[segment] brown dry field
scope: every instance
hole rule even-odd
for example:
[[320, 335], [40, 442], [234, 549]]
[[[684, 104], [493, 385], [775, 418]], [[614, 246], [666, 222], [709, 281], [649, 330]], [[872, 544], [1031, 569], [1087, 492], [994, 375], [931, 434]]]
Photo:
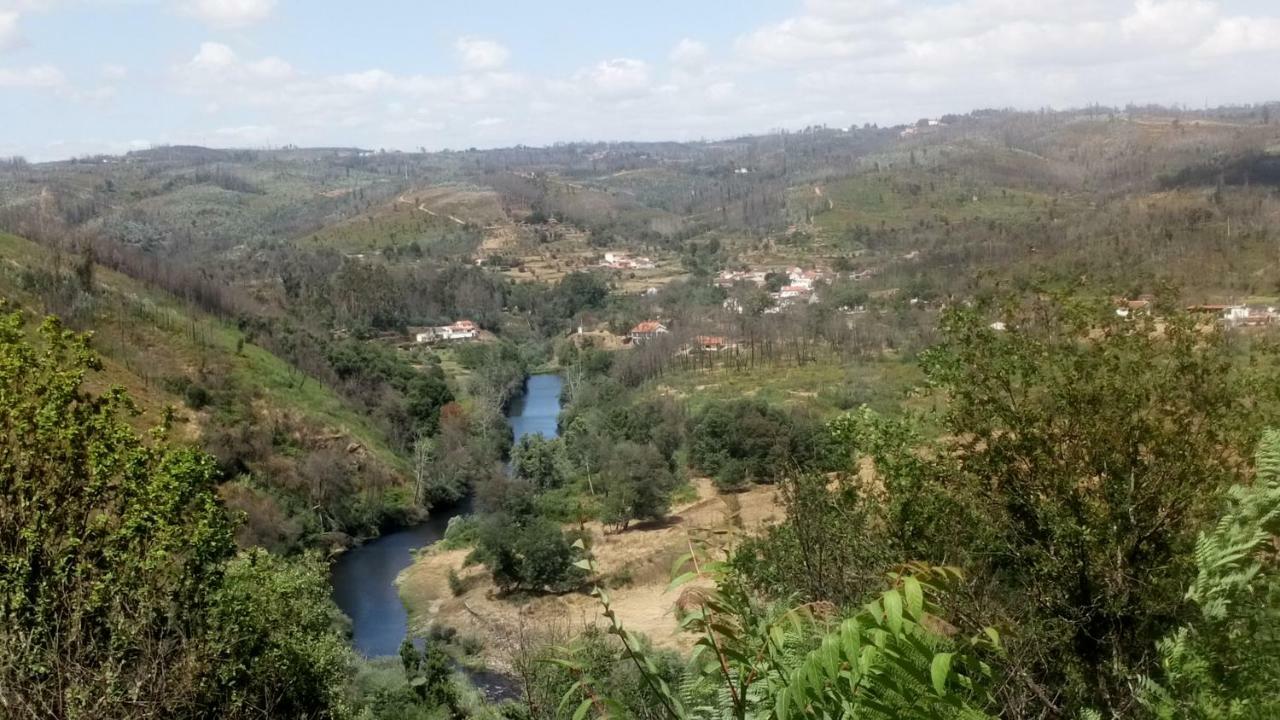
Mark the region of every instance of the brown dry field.
[[[462, 567], [470, 549], [443, 551], [427, 549], [398, 578], [401, 596], [409, 609], [410, 634], [423, 634], [436, 623], [482, 639], [484, 661], [494, 668], [509, 668], [510, 651], [529, 634], [566, 634], [604, 621], [597, 599], [581, 592], [510, 599], [499, 596], [483, 566]], [[695, 529], [734, 529], [731, 510], [707, 479], [697, 480], [698, 500], [675, 508], [669, 521], [660, 527], [639, 526], [622, 533], [606, 533], [598, 521], [586, 524], [593, 538], [593, 551], [603, 577], [610, 578], [629, 571], [632, 581], [609, 591], [615, 611], [626, 628], [648, 636], [657, 647], [689, 650], [695, 637], [679, 634], [673, 607], [679, 592], [666, 593], [673, 561], [688, 550]], [[734, 496], [739, 501], [740, 530], [750, 532], [781, 519], [783, 513], [773, 487], [759, 486]], [[455, 597], [450, 590], [447, 577], [451, 568], [457, 572], [466, 591]]]

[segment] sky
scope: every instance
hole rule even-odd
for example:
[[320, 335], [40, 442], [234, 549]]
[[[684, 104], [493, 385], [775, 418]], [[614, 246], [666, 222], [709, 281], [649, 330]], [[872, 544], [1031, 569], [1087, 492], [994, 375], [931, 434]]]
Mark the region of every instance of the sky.
[[0, 0], [0, 155], [42, 160], [171, 144], [196, 144], [221, 147], [338, 146], [413, 150], [546, 144], [582, 140], [697, 140], [818, 125], [893, 124], [991, 106], [1028, 109], [1156, 103], [1200, 106], [1280, 100], [1280, 0], [541, 0]]

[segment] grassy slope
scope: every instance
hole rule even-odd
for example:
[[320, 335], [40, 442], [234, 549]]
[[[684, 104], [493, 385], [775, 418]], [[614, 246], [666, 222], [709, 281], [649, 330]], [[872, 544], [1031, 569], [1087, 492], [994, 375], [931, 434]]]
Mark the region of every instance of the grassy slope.
[[[94, 345], [106, 360], [105, 372], [94, 383], [103, 387], [117, 383], [129, 390], [150, 417], [155, 418], [165, 405], [178, 405], [181, 400], [163, 388], [165, 378], [190, 375], [198, 369], [216, 364], [227, 369], [236, 382], [257, 392], [273, 412], [294, 412], [315, 423], [351, 435], [384, 463], [399, 468], [404, 464], [390, 449], [379, 431], [365, 418], [347, 407], [339, 396], [268, 351], [246, 342], [237, 354], [243, 335], [229, 324], [186, 306], [168, 295], [150, 289], [128, 277], [99, 267], [96, 274], [98, 293], [89, 328], [95, 331]], [[13, 281], [19, 269], [48, 267], [53, 255], [46, 248], [12, 235], [0, 234], [0, 294], [17, 300], [28, 309], [36, 309], [36, 299], [20, 290]]]
[[914, 363], [896, 359], [845, 361], [832, 357], [798, 367], [791, 364], [761, 365], [745, 371], [722, 367], [709, 370], [678, 372], [665, 375], [653, 386], [653, 392], [673, 394], [688, 401], [691, 411], [695, 412], [709, 402], [751, 397], [763, 399], [771, 403], [799, 409], [807, 409], [826, 417], [865, 403], [878, 411], [889, 413], [899, 411], [910, 390], [922, 381], [920, 370]]
[[[828, 233], [837, 233], [852, 224], [870, 227], [906, 228], [920, 222], [936, 221], [944, 218], [949, 222], [984, 220], [1014, 222], [1047, 214], [1055, 199], [1045, 194], [920, 173], [896, 171], [892, 173], [865, 174], [820, 185], [795, 188], [789, 200], [794, 212], [797, 205], [814, 209], [813, 222], [817, 228]], [[825, 209], [826, 201], [830, 202], [830, 209]]]

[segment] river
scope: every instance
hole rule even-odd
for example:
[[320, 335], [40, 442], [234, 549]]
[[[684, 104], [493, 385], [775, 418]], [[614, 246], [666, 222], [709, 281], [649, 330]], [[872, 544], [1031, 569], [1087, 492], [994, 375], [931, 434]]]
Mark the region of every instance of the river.
[[[396, 577], [412, 563], [412, 551], [442, 539], [450, 518], [471, 512], [470, 499], [459, 505], [435, 514], [424, 524], [390, 533], [345, 553], [333, 565], [331, 575], [334, 600], [352, 622], [354, 648], [367, 657], [395, 655], [407, 632], [407, 614], [399, 596]], [[547, 437], [556, 437], [562, 379], [555, 374], [541, 374], [528, 377], [523, 394], [511, 403], [507, 418], [517, 442], [525, 434], [540, 433]], [[479, 686], [491, 685], [498, 680], [479, 673], [469, 673]]]

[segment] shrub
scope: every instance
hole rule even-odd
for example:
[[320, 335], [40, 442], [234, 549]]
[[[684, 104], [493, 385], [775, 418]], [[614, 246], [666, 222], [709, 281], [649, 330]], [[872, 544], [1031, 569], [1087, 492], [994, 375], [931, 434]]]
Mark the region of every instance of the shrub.
[[478, 539], [475, 555], [490, 571], [496, 585], [503, 591], [518, 589], [559, 591], [573, 586], [583, 576], [582, 571], [573, 565], [577, 554], [555, 522], [537, 517], [529, 517], [518, 523], [504, 513], [497, 513], [488, 517], [484, 523]]
[[184, 392], [184, 400], [187, 406], [194, 410], [198, 410], [207, 406], [211, 401], [211, 395], [207, 389], [200, 385], [194, 383], [187, 386]]
[[758, 400], [745, 399], [711, 404], [695, 417], [691, 428], [689, 458], [694, 467], [715, 479], [722, 488], [733, 489], [751, 482], [771, 482], [781, 478], [785, 473], [805, 460], [800, 444], [797, 440], [794, 421], [780, 409]]
[[670, 505], [671, 492], [675, 484], [665, 460], [652, 445], [639, 445], [624, 442], [617, 446], [605, 469], [603, 488], [605, 495], [601, 508], [601, 520], [624, 531], [632, 520], [659, 520], [666, 516]]

